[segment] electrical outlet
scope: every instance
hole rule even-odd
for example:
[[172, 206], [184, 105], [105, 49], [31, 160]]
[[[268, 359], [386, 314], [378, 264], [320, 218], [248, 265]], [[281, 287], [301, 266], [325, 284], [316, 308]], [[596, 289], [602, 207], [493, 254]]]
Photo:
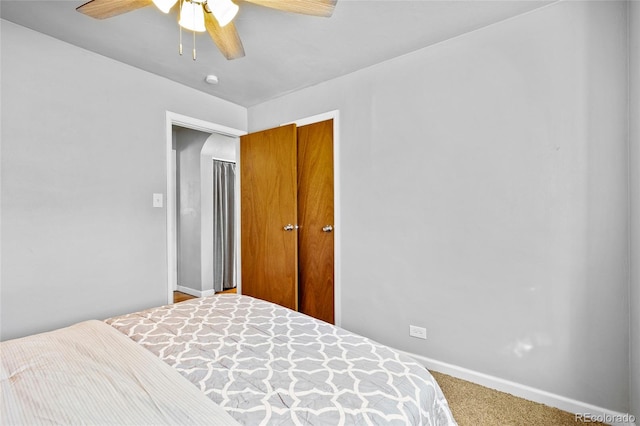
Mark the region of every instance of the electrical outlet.
[[427, 340], [427, 332], [426, 328], [410, 325], [409, 330], [409, 335], [413, 337]]

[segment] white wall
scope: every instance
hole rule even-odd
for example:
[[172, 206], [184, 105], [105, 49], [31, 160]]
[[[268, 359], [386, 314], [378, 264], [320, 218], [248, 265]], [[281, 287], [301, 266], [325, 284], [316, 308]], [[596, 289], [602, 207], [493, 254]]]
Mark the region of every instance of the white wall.
[[166, 188], [166, 110], [243, 130], [247, 125], [246, 109], [2, 20], [1, 24], [2, 180], [1, 337], [6, 339], [52, 329], [90, 318], [102, 318], [166, 303], [167, 289], [166, 244], [166, 209], [152, 208], [152, 192], [164, 193]]
[[189, 288], [199, 292], [203, 290], [202, 270], [207, 268], [202, 262], [202, 205], [201, 152], [210, 134], [195, 130], [177, 127], [174, 126], [175, 139], [174, 146], [176, 150], [177, 164], [177, 185], [178, 189], [177, 210], [177, 244], [178, 274], [177, 282], [179, 286]]
[[[342, 302], [342, 326], [406, 351], [624, 413], [629, 409], [628, 207], [627, 83], [627, 6], [625, 2], [561, 2], [559, 3], [249, 109], [250, 131], [339, 108], [341, 121]], [[427, 327], [428, 341], [408, 337], [408, 324]]]
[[631, 302], [631, 373], [630, 412], [635, 415], [638, 424], [640, 420], [640, 2], [629, 1], [629, 41], [630, 65], [629, 69], [630, 83], [630, 109], [629, 113], [630, 121], [630, 156], [629, 160], [630, 170], [630, 193], [631, 207], [630, 212], [631, 224], [631, 290], [630, 294]]

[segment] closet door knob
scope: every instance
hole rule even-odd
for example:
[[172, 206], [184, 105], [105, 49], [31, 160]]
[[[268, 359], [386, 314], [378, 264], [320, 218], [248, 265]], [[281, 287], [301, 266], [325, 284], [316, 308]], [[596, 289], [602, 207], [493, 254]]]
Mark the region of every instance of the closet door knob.
[[295, 226], [291, 224], [286, 224], [283, 229], [286, 231], [291, 231], [295, 229], [298, 229], [298, 227], [296, 224]]
[[328, 232], [326, 233], [332, 232], [333, 228], [331, 225], [327, 225], [322, 228], [323, 233], [324, 232]]

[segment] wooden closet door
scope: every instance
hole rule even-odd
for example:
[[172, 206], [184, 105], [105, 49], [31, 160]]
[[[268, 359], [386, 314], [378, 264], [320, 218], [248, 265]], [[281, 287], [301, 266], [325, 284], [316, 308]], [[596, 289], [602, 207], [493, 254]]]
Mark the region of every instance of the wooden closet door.
[[[288, 125], [247, 135], [241, 137], [240, 148], [241, 237], [241, 257], [242, 293], [279, 304], [294, 310], [298, 310], [298, 259], [297, 222], [297, 158], [296, 125]], [[293, 229], [285, 230], [286, 225], [292, 225]]]
[[334, 222], [334, 181], [333, 148], [333, 119], [298, 128], [298, 221], [300, 225], [299, 234], [299, 310], [306, 314], [333, 324], [334, 320], [334, 234], [332, 229]]

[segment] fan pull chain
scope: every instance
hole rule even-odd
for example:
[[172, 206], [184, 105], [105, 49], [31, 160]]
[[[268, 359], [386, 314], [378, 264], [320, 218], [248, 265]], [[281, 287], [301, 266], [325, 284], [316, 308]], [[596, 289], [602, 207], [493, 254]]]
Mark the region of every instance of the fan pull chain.
[[[182, 34], [182, 28], [179, 24], [179, 53], [182, 57], [183, 53]], [[181, 19], [182, 7], [182, 0], [180, 0], [179, 9], [179, 19]]]
[[[193, 55], [192, 55], [194, 62], [196, 59], [196, 34], [194, 30], [193, 33]], [[194, 23], [196, 19], [196, 15], [195, 8], [193, 8], [193, 13]]]
[[195, 62], [196, 58], [196, 34], [194, 30], [193, 35], [193, 59]]
[[[179, 55], [183, 56], [182, 27], [179, 23]], [[192, 30], [193, 34], [193, 42], [192, 57], [195, 62], [197, 58], [196, 45], [196, 32]], [[184, 1], [192, 2], [189, 0], [180, 0], [179, 5], [180, 8], [179, 13], [179, 22], [182, 20], [182, 13], [183, 5]], [[194, 7], [193, 9], [193, 14], [194, 22], [196, 19], [196, 12]]]

